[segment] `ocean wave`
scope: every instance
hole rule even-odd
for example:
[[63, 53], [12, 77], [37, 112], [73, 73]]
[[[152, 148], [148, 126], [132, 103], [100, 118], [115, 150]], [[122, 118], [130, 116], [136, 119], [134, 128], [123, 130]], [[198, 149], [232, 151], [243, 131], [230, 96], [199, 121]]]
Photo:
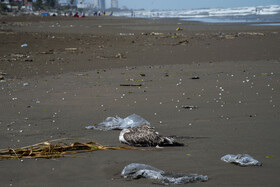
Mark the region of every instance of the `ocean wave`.
[[[274, 15], [279, 14], [280, 16], [280, 5], [272, 5], [268, 6], [247, 7], [231, 8], [216, 8], [202, 9], [180, 10], [163, 10], [165, 11], [157, 10], [137, 10], [133, 12], [135, 16], [136, 17], [149, 18], [153, 17], [164, 18], [187, 18], [208, 17], [215, 17], [236, 16], [240, 16], [261, 15]], [[131, 12], [119, 12], [114, 15], [121, 16], [127, 16], [127, 17], [131, 16]]]

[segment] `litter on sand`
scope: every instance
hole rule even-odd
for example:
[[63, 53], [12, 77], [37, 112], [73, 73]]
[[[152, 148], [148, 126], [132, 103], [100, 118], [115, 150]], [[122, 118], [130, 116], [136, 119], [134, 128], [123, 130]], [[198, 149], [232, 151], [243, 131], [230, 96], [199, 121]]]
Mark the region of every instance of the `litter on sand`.
[[200, 79], [200, 77], [196, 76], [195, 76], [190, 79], [195, 79], [193, 80], [197, 79]]
[[149, 126], [150, 126], [150, 123], [140, 116], [136, 114], [133, 114], [125, 118], [124, 119], [117, 116], [115, 117], [108, 117], [102, 122], [98, 124], [90, 126], [87, 126], [86, 129], [90, 129], [103, 130], [107, 131], [108, 130], [119, 130], [126, 129], [130, 127], [140, 126], [141, 125], [145, 124]]
[[149, 165], [136, 163], [132, 163], [128, 165], [122, 170], [121, 176], [125, 178], [131, 179], [135, 179], [144, 178], [157, 180], [159, 183], [168, 185], [169, 184], [185, 184], [199, 181], [204, 182], [208, 180], [208, 176], [204, 175], [192, 174], [181, 174], [163, 171]]
[[230, 154], [223, 156], [221, 159], [221, 160], [226, 162], [231, 163], [242, 166], [262, 166], [262, 163], [254, 159], [254, 158], [247, 154], [239, 154], [235, 155], [231, 154]]
[[183, 105], [182, 108], [192, 110], [193, 109], [197, 109], [198, 107], [197, 106], [187, 105]]
[[127, 87], [141, 87], [143, 85], [141, 84], [120, 84], [120, 86]]
[[75, 48], [65, 48], [65, 51], [77, 51], [79, 49]]
[[79, 143], [81, 142], [70, 143], [60, 142], [56, 144], [52, 144], [51, 142], [56, 142], [64, 140], [64, 141], [68, 139], [57, 139], [59, 140], [48, 141], [28, 146], [20, 148], [16, 148], [16, 149], [11, 148], [0, 150], [0, 160], [24, 159], [31, 158], [45, 158], [49, 159], [63, 157], [66, 155], [71, 154], [88, 152], [100, 150], [110, 150], [131, 149], [136, 149], [134, 148], [130, 148], [115, 146], [105, 146], [98, 144], [100, 143], [95, 142]]

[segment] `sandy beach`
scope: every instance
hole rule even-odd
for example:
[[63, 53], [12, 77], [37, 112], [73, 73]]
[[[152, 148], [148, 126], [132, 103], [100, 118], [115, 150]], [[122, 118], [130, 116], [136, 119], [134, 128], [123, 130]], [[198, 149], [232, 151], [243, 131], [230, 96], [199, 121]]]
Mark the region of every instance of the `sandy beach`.
[[[124, 118], [134, 113], [144, 117], [161, 134], [167, 136], [177, 136], [179, 141], [186, 145], [182, 147], [168, 147], [151, 151], [129, 150], [108, 150], [77, 154], [55, 159], [39, 159], [9, 160], [0, 161], [0, 186], [151, 186], [155, 186], [154, 181], [145, 179], [127, 180], [121, 177], [122, 168], [131, 163], [141, 163], [148, 164], [163, 170], [178, 173], [195, 173], [209, 176], [209, 181], [187, 184], [197, 186], [278, 186], [280, 182], [278, 175], [280, 171], [280, 117], [280, 52], [280, 26], [252, 26], [247, 23], [211, 23], [189, 22], [176, 19], [137, 19], [117, 17], [89, 17], [82, 19], [67, 17], [51, 17], [29, 16], [18, 17], [0, 16], [0, 92], [1, 96], [0, 141], [0, 149], [17, 148], [49, 140], [64, 138], [72, 138], [82, 142], [95, 141], [103, 145], [112, 145], [121, 146], [118, 140], [120, 131], [106, 131], [87, 130], [86, 126], [100, 123], [108, 116], [117, 116]], [[264, 164], [260, 167], [242, 167], [223, 162], [219, 159], [226, 154], [249, 154]], [[142, 86], [125, 87], [120, 84], [138, 84]], [[196, 106], [192, 111], [181, 106]], [[184, 30], [175, 31], [179, 27]]]

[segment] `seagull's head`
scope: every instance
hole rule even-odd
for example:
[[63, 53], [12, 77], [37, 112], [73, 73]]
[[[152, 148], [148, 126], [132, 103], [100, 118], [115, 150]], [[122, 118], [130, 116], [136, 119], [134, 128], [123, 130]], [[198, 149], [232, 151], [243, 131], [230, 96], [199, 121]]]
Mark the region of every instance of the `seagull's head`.
[[128, 129], [123, 129], [120, 133], [119, 137], [119, 141], [123, 143], [127, 143], [127, 144], [129, 143], [125, 140], [124, 135], [126, 133], [127, 133], [131, 131]]

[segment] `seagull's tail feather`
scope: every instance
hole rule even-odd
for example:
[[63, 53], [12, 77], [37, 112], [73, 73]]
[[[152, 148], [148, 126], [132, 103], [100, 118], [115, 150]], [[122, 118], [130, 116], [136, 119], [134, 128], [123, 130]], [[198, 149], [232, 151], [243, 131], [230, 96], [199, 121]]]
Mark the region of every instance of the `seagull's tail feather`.
[[167, 146], [184, 146], [184, 144], [182, 143], [177, 142], [172, 138], [168, 137], [164, 137], [164, 141], [162, 145]]

